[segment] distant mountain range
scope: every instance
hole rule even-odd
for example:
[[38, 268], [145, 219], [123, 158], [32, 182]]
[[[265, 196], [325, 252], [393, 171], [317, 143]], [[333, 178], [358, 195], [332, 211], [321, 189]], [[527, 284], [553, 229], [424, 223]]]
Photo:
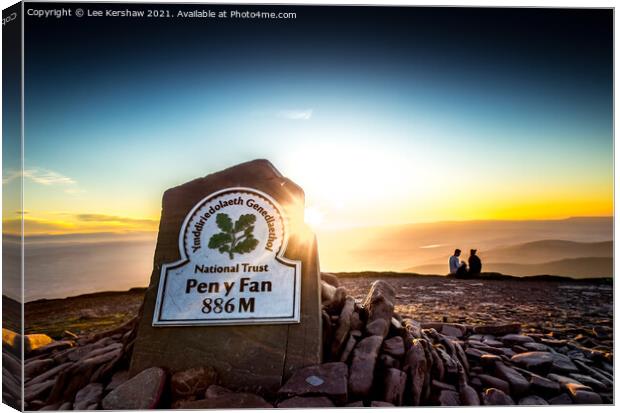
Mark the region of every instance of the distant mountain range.
[[[483, 270], [512, 275], [535, 275], [542, 274], [568, 276], [579, 278], [612, 276], [613, 236], [612, 217], [534, 221], [481, 221], [447, 222], [325, 231], [317, 232], [321, 270], [327, 272], [392, 271], [442, 275], [448, 272], [448, 259], [455, 248], [463, 249], [463, 260], [467, 259], [470, 248], [477, 248], [483, 261]], [[25, 262], [26, 301], [42, 298], [55, 298], [100, 291], [118, 290], [147, 285], [151, 274], [156, 237], [156, 233], [131, 233], [127, 234], [81, 234], [30, 236], [26, 237]], [[19, 268], [20, 238], [4, 235], [3, 260], [6, 272], [2, 292], [15, 299], [22, 293]]]
[[[612, 277], [613, 271], [613, 259], [610, 257], [585, 257], [581, 258], [566, 259], [538, 264], [491, 263], [483, 263], [483, 271], [488, 272], [494, 272], [516, 276], [551, 275], [556, 275], [567, 276], [577, 278], [589, 278]], [[405, 272], [411, 272], [423, 274], [447, 274], [447, 264], [429, 264], [405, 269]]]
[[517, 259], [520, 264], [537, 264], [574, 257], [607, 257], [611, 258], [613, 255], [613, 241], [607, 241], [590, 243], [560, 240], [542, 240], [507, 247], [492, 249], [483, 253], [487, 260], [494, 262], [513, 262]]
[[557, 220], [499, 221], [478, 221], [444, 222], [373, 228], [360, 228], [328, 232], [320, 232], [318, 236], [322, 269], [326, 271], [409, 271], [428, 274], [446, 274], [448, 270], [448, 258], [457, 247], [463, 251], [462, 259], [466, 260], [472, 247], [477, 249], [483, 261], [484, 271], [494, 271], [514, 275], [532, 275], [545, 274], [578, 277], [607, 277], [613, 275], [613, 217], [580, 217]]
[[[588, 243], [560, 240], [542, 240], [483, 251], [478, 253], [483, 261], [484, 271], [496, 272], [518, 276], [541, 275], [559, 275], [588, 278], [593, 277], [610, 277], [613, 273], [613, 241]], [[404, 270], [408, 272], [439, 274], [447, 273], [446, 257], [438, 257], [431, 263], [411, 267]], [[464, 251], [462, 260], [467, 261], [470, 252]]]

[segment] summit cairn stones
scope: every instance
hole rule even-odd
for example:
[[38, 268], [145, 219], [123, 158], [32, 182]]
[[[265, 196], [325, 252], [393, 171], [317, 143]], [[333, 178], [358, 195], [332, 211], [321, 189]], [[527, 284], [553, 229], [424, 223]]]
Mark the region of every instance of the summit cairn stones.
[[151, 281], [145, 296], [130, 366], [131, 377], [150, 367], [160, 367], [174, 373], [194, 368], [209, 367], [216, 371], [220, 384], [234, 390], [273, 395], [297, 369], [321, 363], [321, 338], [320, 277], [315, 237], [303, 223], [304, 207], [304, 194], [301, 188], [283, 176], [267, 160], [254, 160], [192, 181], [164, 192], [161, 219]]
[[368, 322], [369, 328], [367, 327], [371, 335], [379, 335], [383, 337], [387, 335], [393, 314], [394, 310], [395, 292], [392, 286], [382, 280], [378, 280], [373, 283], [363, 305], [368, 311]]
[[316, 366], [311, 366], [297, 371], [279, 391], [280, 395], [285, 397], [300, 396], [327, 396], [336, 402], [343, 403], [347, 401], [348, 366], [344, 363], [340, 362], [335, 362], [331, 363], [327, 363]]

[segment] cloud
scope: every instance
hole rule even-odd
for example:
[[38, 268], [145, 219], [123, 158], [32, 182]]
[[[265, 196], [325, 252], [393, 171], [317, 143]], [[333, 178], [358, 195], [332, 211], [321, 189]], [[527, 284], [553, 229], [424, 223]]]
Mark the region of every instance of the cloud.
[[277, 116], [280, 118], [292, 120], [307, 120], [311, 119], [313, 113], [313, 109], [307, 109], [303, 110], [283, 110], [279, 112]]
[[10, 170], [9, 170], [5, 172], [7, 173], [3, 173], [3, 185], [5, 185], [20, 177], [21, 175], [20, 171]]
[[[24, 229], [26, 234], [37, 233], [54, 233], [65, 232], [74, 228], [70, 223], [28, 218], [24, 217]], [[16, 219], [6, 219], [2, 221], [3, 229], [3, 233], [12, 234], [21, 234], [22, 230], [22, 221], [21, 217]]]
[[159, 220], [148, 218], [133, 218], [114, 215], [90, 213], [58, 212], [44, 212], [47, 217], [39, 216], [31, 216], [35, 213], [26, 212], [22, 217], [19, 213], [17, 218], [4, 218], [3, 223], [3, 232], [10, 234], [20, 234], [23, 219], [25, 235], [37, 235], [46, 234], [50, 235], [88, 233], [126, 233], [149, 232], [157, 231]]
[[74, 185], [78, 183], [75, 180], [69, 177], [53, 171], [39, 168], [33, 168], [29, 169], [24, 169], [24, 177], [32, 180], [32, 181], [42, 185]]
[[[58, 219], [44, 219], [27, 215], [23, 215], [25, 234], [30, 235], [50, 234], [95, 233], [108, 232], [112, 233], [149, 232], [156, 231], [158, 226], [158, 220], [145, 218], [139, 219], [112, 215], [100, 214], [78, 214], [62, 212], [50, 213], [59, 217]], [[3, 220], [3, 232], [10, 234], [21, 234], [21, 229], [22, 217]]]
[[109, 223], [134, 224], [149, 225], [153, 225], [157, 223], [157, 220], [149, 219], [137, 219], [133, 218], [110, 215], [102, 214], [77, 214], [76, 217], [78, 220], [86, 222]]
[[425, 249], [430, 249], [437, 248], [443, 246], [443, 244], [431, 244], [427, 245], [421, 246], [418, 248]]
[[[69, 177], [48, 169], [34, 167], [34, 168], [23, 169], [23, 177], [29, 179], [38, 184], [47, 186], [58, 185], [68, 185], [70, 186], [78, 184], [75, 180]], [[3, 180], [3, 184], [7, 184], [16, 179], [18, 179], [21, 175], [20, 171], [12, 170], [8, 170]]]

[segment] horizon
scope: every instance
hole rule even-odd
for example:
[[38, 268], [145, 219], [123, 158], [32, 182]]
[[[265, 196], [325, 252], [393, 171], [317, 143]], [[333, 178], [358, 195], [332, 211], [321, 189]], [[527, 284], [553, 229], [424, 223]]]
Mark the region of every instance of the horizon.
[[[476, 223], [492, 223], [507, 222], [514, 223], [537, 222], [553, 222], [577, 220], [596, 220], [605, 219], [614, 220], [614, 215], [603, 215], [599, 216], [576, 216], [555, 218], [525, 219], [488, 219], [456, 220], [427, 221], [409, 222], [393, 224], [323, 228], [318, 229], [312, 228], [314, 233], [325, 232], [334, 232], [354, 230], [394, 228], [419, 225], [457, 224]], [[109, 236], [114, 237], [123, 236], [136, 238], [137, 237], [151, 237], [159, 232], [157, 228], [152, 230], [125, 230], [116, 232], [112, 231], [80, 232], [45, 233], [24, 233], [25, 239], [35, 240], [46, 238], [70, 238], [73, 236], [85, 238], [91, 236], [97, 237], [104, 236]], [[10, 238], [20, 236], [21, 232], [8, 231], [4, 230], [3, 235]], [[13, 221], [3, 229], [12, 227]], [[159, 224], [159, 218], [156, 222], [157, 227]]]
[[[613, 217], [595, 218], [583, 219], [512, 221], [475, 221], [454, 223], [416, 224], [375, 228], [353, 228], [317, 234], [321, 270], [325, 272], [389, 271], [404, 272], [415, 267], [430, 269], [421, 273], [447, 273], [447, 260], [456, 246], [465, 251], [469, 248], [476, 248], [483, 261], [483, 268], [510, 275], [551, 274], [584, 278], [613, 274], [612, 263], [613, 229], [611, 223]], [[123, 234], [107, 233], [25, 236], [25, 259], [29, 269], [26, 273], [27, 299], [61, 297], [89, 292], [123, 289], [146, 285], [151, 276], [157, 236], [156, 232], [138, 234], [130, 233]], [[19, 237], [5, 238], [5, 253], [10, 255], [12, 247], [19, 248]], [[593, 261], [587, 257], [598, 257]]]

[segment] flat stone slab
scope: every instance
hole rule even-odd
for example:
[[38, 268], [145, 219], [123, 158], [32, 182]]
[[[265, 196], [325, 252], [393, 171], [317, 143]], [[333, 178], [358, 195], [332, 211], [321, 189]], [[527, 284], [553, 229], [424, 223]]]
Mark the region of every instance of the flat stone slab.
[[153, 409], [157, 408], [164, 391], [166, 383], [166, 373], [160, 368], [154, 367], [145, 370], [119, 386], [103, 398], [102, 403], [103, 409], [110, 410], [134, 410]]
[[553, 372], [561, 374], [579, 373], [579, 370], [569, 357], [563, 354], [559, 353], [550, 353], [553, 360], [551, 368]]
[[551, 353], [547, 352], [532, 351], [514, 355], [511, 359], [512, 362], [519, 366], [531, 371], [537, 372], [541, 372], [545, 373], [549, 370], [553, 363], [554, 359]]
[[249, 393], [226, 393], [217, 397], [199, 400], [183, 401], [178, 402], [175, 406], [178, 409], [194, 409], [231, 409], [254, 408], [273, 408], [273, 406], [261, 397], [257, 395]]
[[533, 343], [534, 339], [526, 335], [520, 334], [508, 334], [501, 337], [501, 341], [505, 344], [509, 346], [518, 345], [522, 345], [525, 343]]
[[286, 397], [296, 396], [327, 396], [335, 401], [343, 403], [347, 401], [348, 387], [348, 366], [342, 362], [334, 362], [304, 368], [297, 371], [293, 375], [277, 393]]
[[513, 399], [509, 395], [498, 389], [494, 388], [490, 388], [485, 391], [482, 396], [484, 405], [514, 405], [515, 403]]
[[531, 395], [523, 398], [519, 400], [518, 404], [521, 405], [531, 406], [534, 405], [547, 405], [549, 404], [546, 400], [539, 396], [535, 395]]
[[279, 408], [308, 408], [335, 407], [334, 403], [328, 398], [323, 396], [315, 397], [305, 397], [295, 396], [295, 397], [281, 401], [277, 406]]
[[504, 380], [509, 383], [510, 387], [510, 393], [513, 395], [518, 396], [526, 393], [529, 388], [530, 384], [521, 374], [514, 369], [508, 366], [501, 362], [497, 362], [495, 365], [495, 372], [498, 377]]
[[367, 397], [371, 390], [374, 378], [374, 374], [378, 352], [383, 341], [383, 336], [374, 335], [365, 338], [358, 343], [353, 353], [353, 358], [351, 363], [349, 379], [349, 391], [352, 396], [360, 398]]
[[217, 374], [213, 368], [208, 366], [206, 367], [198, 367], [183, 371], [178, 372], [173, 375], [170, 380], [170, 385], [172, 397], [179, 400], [182, 399], [199, 398], [204, 395], [206, 391], [209, 387], [217, 382]]
[[473, 332], [476, 334], [489, 334], [497, 336], [509, 334], [518, 334], [521, 330], [521, 323], [512, 323], [510, 324], [486, 325], [482, 325], [473, 327]]

